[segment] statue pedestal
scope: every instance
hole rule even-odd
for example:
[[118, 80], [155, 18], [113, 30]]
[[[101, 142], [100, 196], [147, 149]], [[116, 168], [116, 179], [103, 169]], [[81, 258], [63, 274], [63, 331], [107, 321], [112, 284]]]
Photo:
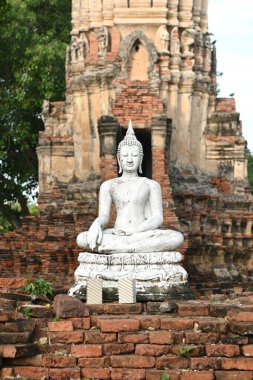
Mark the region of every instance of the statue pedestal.
[[75, 273], [75, 285], [70, 289], [69, 294], [70, 295], [85, 299], [86, 293], [87, 280], [91, 278], [100, 278], [103, 282], [103, 299], [108, 300], [118, 300], [118, 280], [124, 278], [134, 279], [136, 282], [136, 287], [137, 301], [160, 301], [169, 298], [194, 298], [190, 290], [187, 280], [188, 276], [186, 271], [180, 264], [183, 258], [182, 254], [178, 252], [131, 253], [104, 254], [85, 252], [81, 252], [78, 259], [80, 264]]

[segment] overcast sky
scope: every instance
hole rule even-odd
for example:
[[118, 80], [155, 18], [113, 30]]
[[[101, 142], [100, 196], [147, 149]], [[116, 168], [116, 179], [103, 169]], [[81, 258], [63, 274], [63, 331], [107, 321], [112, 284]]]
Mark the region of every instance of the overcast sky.
[[240, 112], [244, 136], [248, 142], [249, 149], [253, 152], [253, 0], [209, 0], [209, 32], [214, 33], [213, 40], [217, 40], [217, 49], [218, 71], [223, 72], [223, 76], [218, 79], [220, 90], [219, 96], [228, 98], [230, 93], [235, 93], [237, 111]]

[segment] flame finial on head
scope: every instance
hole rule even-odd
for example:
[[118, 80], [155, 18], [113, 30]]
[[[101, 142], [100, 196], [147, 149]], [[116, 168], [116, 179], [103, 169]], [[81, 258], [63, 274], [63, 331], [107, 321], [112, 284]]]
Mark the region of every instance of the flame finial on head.
[[[119, 143], [117, 152], [117, 156], [119, 163], [120, 161], [120, 152], [122, 147], [125, 146], [137, 146], [139, 149], [141, 157], [141, 161], [142, 163], [143, 153], [143, 148], [142, 144], [138, 141], [135, 135], [134, 130], [132, 126], [132, 121], [130, 120], [129, 122], [127, 131], [125, 136], [123, 140]], [[139, 172], [142, 173], [141, 167], [141, 163], [140, 165]], [[121, 173], [121, 169], [120, 167], [120, 171]]]
[[132, 126], [132, 122], [130, 119], [128, 126], [127, 133], [126, 131], [126, 136], [130, 136], [131, 135], [135, 136], [135, 134]]
[[118, 148], [118, 156], [123, 145], [124, 146], [138, 146], [138, 147], [140, 151], [141, 155], [143, 155], [143, 149], [142, 144], [138, 141], [136, 137], [133, 129], [131, 119], [129, 122], [127, 131], [125, 136], [123, 140], [119, 143]]

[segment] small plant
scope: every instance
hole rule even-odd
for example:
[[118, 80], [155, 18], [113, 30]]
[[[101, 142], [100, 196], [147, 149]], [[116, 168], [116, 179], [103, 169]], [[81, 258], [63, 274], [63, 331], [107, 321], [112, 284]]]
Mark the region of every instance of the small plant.
[[60, 317], [57, 315], [56, 314], [52, 320], [54, 322], [56, 322], [60, 321]]
[[52, 295], [52, 290], [51, 286], [46, 280], [42, 278], [39, 278], [35, 280], [31, 279], [29, 279], [27, 283], [24, 287], [23, 289], [31, 294], [37, 294]]
[[28, 308], [24, 308], [22, 311], [23, 314], [26, 319], [28, 319], [32, 317], [32, 312], [31, 308], [27, 307]]
[[169, 375], [166, 373], [162, 373], [162, 380], [168, 380], [169, 379]]
[[179, 350], [179, 355], [183, 357], [187, 357], [188, 358], [190, 353], [193, 351], [193, 347], [180, 347]]

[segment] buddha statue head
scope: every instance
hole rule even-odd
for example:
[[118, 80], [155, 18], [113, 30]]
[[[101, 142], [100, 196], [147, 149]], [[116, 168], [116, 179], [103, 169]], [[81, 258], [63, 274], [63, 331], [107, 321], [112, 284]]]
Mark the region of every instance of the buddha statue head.
[[138, 141], [136, 137], [133, 129], [131, 120], [130, 120], [126, 134], [123, 140], [119, 143], [117, 152], [117, 156], [119, 167], [119, 173], [122, 173], [122, 171], [135, 171], [139, 170], [139, 173], [142, 173], [142, 166], [141, 168], [143, 157], [143, 149], [142, 144]]

